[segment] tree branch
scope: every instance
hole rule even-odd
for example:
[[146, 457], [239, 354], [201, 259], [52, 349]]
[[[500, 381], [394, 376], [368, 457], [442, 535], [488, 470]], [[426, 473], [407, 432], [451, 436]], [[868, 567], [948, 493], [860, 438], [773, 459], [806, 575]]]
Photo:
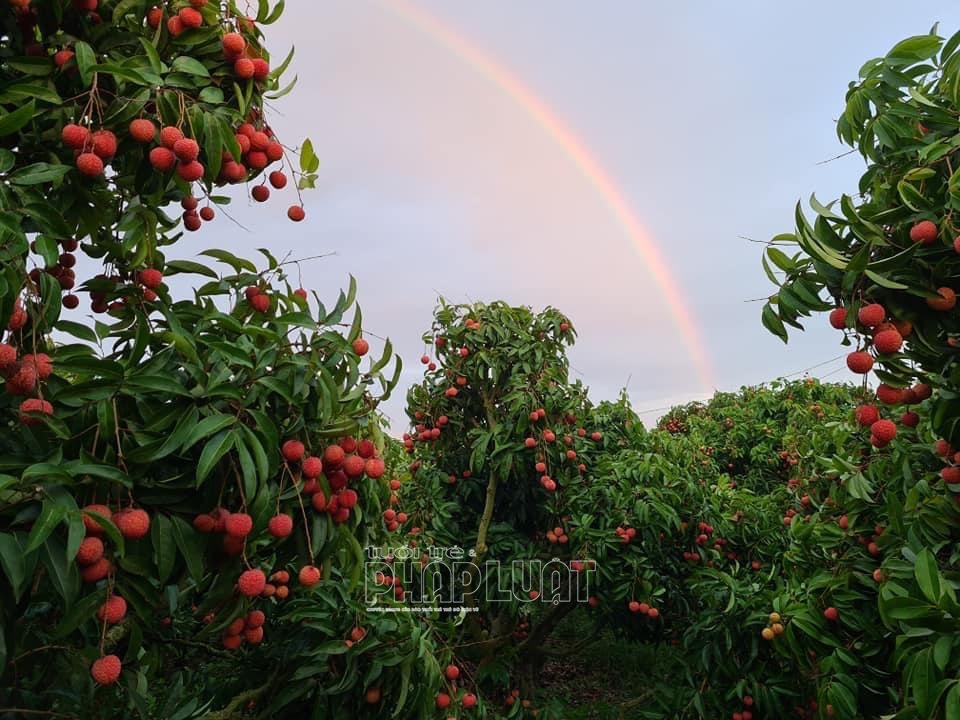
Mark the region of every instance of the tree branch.
[[260, 697], [270, 688], [276, 676], [275, 672], [267, 681], [264, 685], [240, 693], [233, 698], [222, 710], [209, 712], [204, 715], [202, 720], [231, 720], [235, 717], [235, 713], [245, 704]]

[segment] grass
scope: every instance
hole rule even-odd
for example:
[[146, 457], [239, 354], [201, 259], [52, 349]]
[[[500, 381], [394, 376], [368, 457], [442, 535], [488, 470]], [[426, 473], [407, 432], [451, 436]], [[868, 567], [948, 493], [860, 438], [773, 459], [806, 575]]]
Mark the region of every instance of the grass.
[[[543, 667], [540, 679], [543, 698], [564, 704], [563, 719], [568, 720], [653, 720], [665, 717], [664, 712], [653, 706], [651, 691], [655, 683], [669, 681], [663, 677], [673, 663], [673, 655], [668, 648], [636, 643], [619, 638], [609, 631], [604, 631], [594, 641], [564, 656], [553, 656]], [[575, 614], [558, 627], [547, 646], [554, 653], [576, 644], [591, 629]]]

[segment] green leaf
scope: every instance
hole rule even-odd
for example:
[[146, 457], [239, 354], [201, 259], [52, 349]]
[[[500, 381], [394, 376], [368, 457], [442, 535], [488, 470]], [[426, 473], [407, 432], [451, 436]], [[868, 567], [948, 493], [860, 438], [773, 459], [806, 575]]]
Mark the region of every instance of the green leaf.
[[203, 275], [215, 279], [219, 279], [219, 275], [213, 270], [207, 266], [197, 262], [182, 260], [171, 260], [166, 263], [164, 267], [164, 273], [171, 276], [182, 273]]
[[206, 103], [214, 105], [220, 105], [224, 103], [224, 96], [223, 92], [220, 88], [213, 86], [207, 86], [202, 89], [199, 95], [200, 101]]
[[173, 534], [176, 544], [185, 560], [189, 574], [194, 581], [199, 582], [203, 579], [203, 540], [194, 528], [178, 516], [171, 516]]
[[154, 551], [154, 556], [158, 574], [156, 579], [162, 585], [172, 573], [176, 557], [177, 546], [170, 518], [162, 514], [156, 514], [151, 525], [151, 538]]
[[935, 557], [929, 548], [925, 548], [916, 556], [914, 574], [920, 588], [926, 598], [932, 603], [937, 603], [941, 594], [941, 584], [939, 570]]
[[57, 640], [67, 637], [83, 623], [93, 618], [105, 599], [105, 591], [97, 590], [79, 600], [72, 607], [58, 622], [52, 635], [53, 639]]
[[24, 552], [29, 553], [41, 547], [53, 531], [67, 516], [67, 508], [47, 498], [43, 503], [40, 515], [31, 529]]
[[206, 443], [199, 459], [196, 474], [196, 484], [199, 488], [214, 469], [219, 461], [231, 450], [235, 442], [235, 436], [233, 430], [222, 430]]
[[761, 319], [764, 326], [767, 330], [781, 339], [784, 343], [788, 343], [788, 335], [785, 326], [776, 313], [769, 302], [764, 305]]
[[97, 339], [96, 334], [88, 326], [72, 321], [62, 319], [57, 322], [54, 329], [71, 335], [79, 339], [92, 343], [96, 343]]
[[4, 63], [11, 68], [25, 74], [29, 75], [42, 77], [52, 75], [55, 67], [47, 55], [44, 57], [24, 57], [13, 59], [9, 58], [5, 58]]
[[16, 110], [10, 113], [0, 116], [0, 137], [10, 135], [18, 131], [28, 123], [33, 117], [35, 113], [35, 100], [29, 100], [31, 101], [21, 106]]
[[64, 602], [64, 609], [69, 611], [76, 596], [80, 589], [80, 578], [77, 563], [72, 559], [67, 559], [64, 544], [56, 535], [48, 537], [41, 550], [41, 557], [56, 590]]
[[239, 257], [227, 251], [218, 249], [211, 249], [200, 252], [199, 254], [209, 256], [231, 266], [237, 273], [246, 270], [252, 273], [256, 273], [257, 269], [255, 265], [248, 260]]
[[955, 681], [953, 686], [946, 696], [944, 708], [945, 712], [945, 720], [960, 720], [960, 682]]
[[302, 144], [300, 150], [300, 166], [303, 173], [313, 173], [317, 171], [319, 167], [319, 160], [314, 151], [312, 141], [308, 138]]
[[68, 537], [65, 554], [68, 561], [72, 561], [75, 559], [81, 544], [86, 534], [86, 528], [84, 524], [82, 514], [77, 510], [69, 514], [68, 521]]
[[55, 181], [60, 179], [72, 170], [71, 166], [59, 164], [55, 165], [42, 162], [38, 162], [24, 167], [11, 174], [8, 179], [11, 184], [24, 186], [42, 184]]
[[209, 70], [199, 61], [187, 55], [180, 55], [172, 62], [171, 69], [174, 72], [181, 72], [202, 77], [210, 77]]
[[770, 260], [781, 270], [787, 273], [792, 272], [795, 268], [795, 264], [785, 253], [774, 247], [771, 246], [767, 248], [766, 253]]
[[898, 194], [905, 205], [915, 212], [922, 212], [929, 208], [930, 203], [912, 184], [902, 179], [897, 185]]
[[139, 40], [145, 52], [147, 58], [150, 64], [151, 68], [155, 73], [160, 74], [166, 71], [166, 69], [154, 44], [148, 39], [144, 37], [140, 37]]
[[914, 61], [926, 60], [933, 57], [939, 50], [943, 40], [935, 35], [922, 35], [908, 38], [897, 43], [887, 54], [887, 59]]
[[0, 566], [7, 578], [13, 592], [14, 600], [18, 602], [21, 594], [29, 579], [26, 574], [25, 554], [24, 550], [16, 536], [8, 533], [0, 533]]
[[87, 43], [83, 41], [78, 41], [74, 43], [75, 57], [81, 80], [84, 86], [89, 86], [92, 82], [96, 64], [96, 56], [91, 46]]
[[872, 503], [874, 489], [863, 473], [857, 472], [850, 475], [847, 479], [845, 485], [848, 491], [852, 497]]
[[182, 450], [187, 451], [194, 445], [201, 440], [210, 437], [219, 432], [233, 425], [237, 422], [236, 416], [224, 413], [217, 413], [204, 418], [192, 428], [190, 433], [183, 442]]
[[889, 279], [871, 270], [865, 268], [864, 274], [875, 283], [880, 286], [890, 289], [899, 290], [905, 290], [909, 289], [909, 286]]

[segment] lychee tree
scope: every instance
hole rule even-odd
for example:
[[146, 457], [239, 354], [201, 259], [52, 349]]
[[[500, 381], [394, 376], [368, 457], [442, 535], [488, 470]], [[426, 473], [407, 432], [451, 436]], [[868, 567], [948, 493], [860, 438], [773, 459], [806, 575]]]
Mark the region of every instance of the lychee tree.
[[[410, 619], [363, 614], [363, 547], [384, 533], [376, 519], [390, 495], [376, 405], [396, 384], [400, 367], [388, 344], [370, 360], [354, 285], [330, 299], [289, 284], [291, 266], [262, 251], [264, 267], [222, 249], [203, 252], [206, 262], [168, 257], [181, 248], [182, 231], [195, 231], [229, 201], [216, 188], [269, 176], [271, 188], [311, 186], [318, 163], [308, 142], [301, 144], [297, 172], [266, 120], [265, 101], [282, 94], [277, 81], [287, 62], [272, 71], [259, 27], [279, 19], [284, 4], [261, 2], [253, 19], [240, 12], [233, 2], [48, 1], [0, 3], [0, 234], [0, 371], [5, 431], [0, 439], [0, 712], [88, 718], [269, 716], [282, 711], [336, 717], [421, 717], [439, 677], [428, 634], [415, 630]], [[76, 277], [77, 251], [104, 263], [100, 276]], [[175, 298], [166, 281], [177, 274], [196, 287], [192, 298]], [[95, 322], [68, 315], [80, 303], [75, 288], [88, 293]], [[292, 221], [304, 219], [298, 200], [287, 213]], [[179, 202], [183, 214], [171, 218], [162, 208]], [[262, 202], [268, 194], [261, 182], [253, 198]]]
[[857, 409], [857, 422], [871, 431], [858, 453], [841, 455], [836, 461], [841, 482], [858, 488], [860, 499], [872, 504], [876, 485], [861, 482], [867, 471], [885, 467], [888, 475], [867, 475], [885, 484], [890, 525], [876, 544], [883, 554], [878, 605], [885, 626], [897, 639], [896, 665], [901, 673], [896, 718], [953, 718], [960, 712], [960, 652], [953, 641], [959, 628], [955, 578], [958, 570], [956, 551], [960, 479], [954, 447], [960, 446], [960, 407], [957, 363], [960, 327], [957, 320], [955, 283], [960, 271], [960, 229], [954, 217], [958, 204], [955, 140], [960, 98], [960, 33], [945, 40], [933, 31], [903, 40], [882, 57], [863, 64], [858, 80], [850, 85], [837, 126], [838, 136], [868, 161], [856, 195], [825, 206], [812, 197], [813, 221], [797, 206], [795, 232], [774, 237], [763, 258], [766, 270], [779, 289], [762, 311], [765, 326], [786, 341], [788, 325], [803, 329], [799, 318], [830, 310], [829, 322], [853, 349], [846, 361], [852, 372], [880, 379], [875, 400]]
[[[539, 312], [498, 302], [452, 306], [441, 300], [430, 332], [425, 335], [424, 380], [407, 394], [412, 431], [403, 438], [413, 480], [400, 486], [401, 519], [393, 508], [386, 510], [386, 527], [411, 533], [424, 563], [434, 562], [431, 548], [462, 547], [482, 572], [467, 579], [466, 606], [475, 608], [453, 632], [449, 660], [466, 662], [475, 671], [437, 696], [440, 709], [461, 706], [466, 684], [486, 708], [532, 697], [539, 671], [548, 656], [547, 643], [560, 623], [573, 612], [591, 613], [598, 622], [615, 615], [622, 629], [640, 639], [662, 638], [665, 624], [661, 612], [677, 585], [663, 566], [679, 564], [675, 559], [663, 557], [658, 538], [679, 528], [680, 493], [666, 483], [646, 488], [634, 484], [635, 477], [603, 463], [606, 456], [641, 445], [645, 430], [626, 399], [593, 405], [581, 383], [570, 380], [566, 350], [576, 335], [570, 319], [552, 307]], [[557, 581], [540, 571], [557, 561]], [[500, 573], [488, 569], [487, 560], [499, 562]], [[667, 460], [662, 460], [663, 476], [670, 475]]]

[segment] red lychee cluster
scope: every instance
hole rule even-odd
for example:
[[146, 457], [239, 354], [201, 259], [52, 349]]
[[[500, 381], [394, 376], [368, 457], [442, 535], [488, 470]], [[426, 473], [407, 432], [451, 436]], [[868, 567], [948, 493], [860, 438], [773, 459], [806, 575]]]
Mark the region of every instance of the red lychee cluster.
[[[76, 168], [81, 175], [88, 178], [99, 178], [103, 176], [106, 166], [116, 153], [118, 148], [117, 136], [112, 131], [102, 128], [92, 130], [85, 125], [70, 122], [61, 129], [61, 140], [66, 147], [73, 150]], [[61, 53], [70, 52], [69, 56], [63, 55], [61, 67], [73, 58], [73, 51], [61, 51]]]
[[206, 534], [223, 534], [223, 550], [227, 555], [234, 556], [242, 554], [247, 538], [254, 528], [254, 520], [250, 515], [244, 512], [233, 513], [221, 507], [217, 507], [209, 513], [200, 514], [193, 519], [193, 526], [197, 531]]
[[[135, 508], [126, 508], [114, 513], [104, 504], [91, 504], [82, 508], [84, 526], [86, 534], [79, 547], [76, 559], [81, 568], [80, 574], [83, 581], [92, 584], [104, 579], [114, 570], [113, 564], [106, 556], [105, 532], [100, 520], [110, 520], [126, 540], [135, 540], [144, 537], [150, 532], [150, 517], [144, 510]], [[109, 599], [101, 610], [108, 622], [118, 622], [126, 613], [126, 604], [121, 597], [113, 600]], [[118, 612], [122, 606], [123, 612]]]
[[[41, 275], [44, 273], [56, 280], [62, 290], [68, 292], [62, 298], [62, 303], [65, 308], [72, 309], [78, 306], [80, 300], [74, 295], [69, 293], [76, 285], [76, 274], [74, 268], [77, 261], [75, 253], [79, 246], [77, 239], [60, 239], [62, 251], [53, 265], [46, 266], [42, 269], [38, 267], [31, 270], [29, 274], [30, 279], [39, 294], [41, 290]], [[37, 253], [35, 240], [31, 245], [31, 251]]]
[[266, 617], [263, 611], [255, 609], [248, 612], [245, 616], [234, 619], [226, 629], [222, 637], [222, 644], [224, 648], [231, 650], [237, 649], [245, 642], [254, 645], [260, 644], [264, 637], [264, 625]]
[[564, 528], [559, 525], [546, 532], [545, 536], [548, 542], [552, 544], [556, 544], [565, 545], [569, 543], [569, 538]]
[[754, 707], [754, 701], [751, 695], [745, 695], [742, 700], [742, 707], [739, 711], [734, 711], [731, 716], [732, 720], [753, 720], [752, 708]]
[[934, 450], [937, 455], [943, 458], [947, 465], [941, 469], [940, 474], [942, 480], [949, 485], [955, 485], [960, 484], [960, 453], [946, 440], [941, 438], [937, 440], [934, 446]]
[[[27, 354], [18, 357], [18, 348], [9, 344], [0, 344], [0, 375], [5, 381], [4, 387], [7, 393], [14, 396], [28, 396], [40, 391], [40, 383], [49, 378], [53, 371], [53, 365], [49, 356], [43, 353]], [[53, 406], [49, 401], [35, 397], [28, 397], [21, 402], [19, 408], [19, 421], [25, 425], [36, 426], [43, 422], [43, 416], [53, 416]]]
[[400, 526], [404, 524], [408, 521], [408, 515], [404, 512], [398, 512], [391, 507], [383, 511], [382, 515], [387, 532], [394, 532], [398, 530]]
[[[307, 456], [303, 443], [295, 439], [288, 439], [281, 448], [281, 453], [288, 466], [299, 466], [299, 474], [303, 482], [299, 492], [308, 497], [315, 511], [329, 514], [335, 523], [340, 524], [347, 522], [359, 500], [358, 491], [348, 485], [360, 481], [364, 475], [374, 480], [382, 477], [386, 469], [383, 459], [379, 457], [375, 445], [368, 439], [358, 441], [349, 437], [326, 447], [321, 456]], [[328, 499], [320, 479], [325, 479], [330, 494]]]
[[[374, 577], [374, 583], [382, 587], [393, 586], [394, 596], [396, 600], [402, 602], [405, 597], [405, 590], [401, 578], [397, 575], [388, 575], [382, 572], [377, 572]], [[388, 556], [385, 562], [392, 563], [394, 557]]]
[[659, 609], [644, 602], [639, 602], [635, 600], [631, 600], [628, 604], [628, 608], [631, 613], [644, 615], [652, 619], [658, 618], [660, 614]]

